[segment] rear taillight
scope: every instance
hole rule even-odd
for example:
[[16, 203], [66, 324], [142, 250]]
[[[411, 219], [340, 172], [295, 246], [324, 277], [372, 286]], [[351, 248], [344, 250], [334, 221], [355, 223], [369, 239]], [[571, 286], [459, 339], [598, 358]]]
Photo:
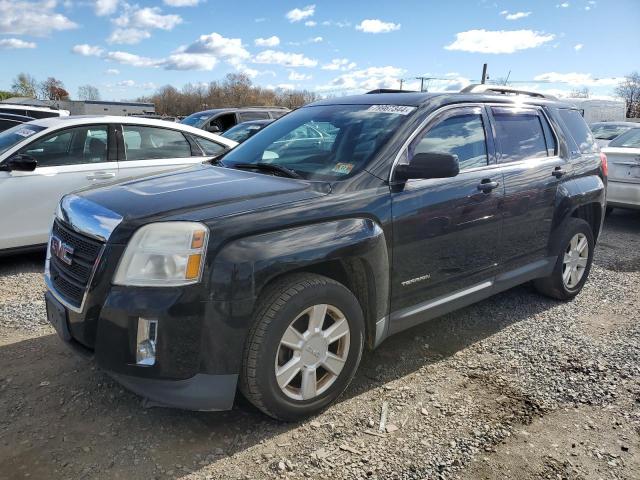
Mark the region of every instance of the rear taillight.
[[603, 176], [607, 177], [608, 175], [608, 162], [606, 154], [602, 152], [600, 152], [601, 166]]

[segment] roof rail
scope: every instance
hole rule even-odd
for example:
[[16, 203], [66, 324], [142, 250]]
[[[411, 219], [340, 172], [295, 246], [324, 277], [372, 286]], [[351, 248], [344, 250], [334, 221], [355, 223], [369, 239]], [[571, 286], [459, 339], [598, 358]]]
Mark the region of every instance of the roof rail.
[[532, 97], [549, 99], [552, 100], [557, 100], [557, 97], [549, 94], [545, 94], [538, 92], [520, 89], [507, 86], [483, 84], [471, 84], [461, 90], [460, 93], [497, 93], [505, 95], [524, 95]]
[[375, 89], [365, 93], [368, 94], [373, 94], [392, 93], [418, 93], [418, 92], [410, 90], [389, 89], [383, 88], [381, 89]]
[[264, 108], [271, 109], [278, 109], [289, 110], [287, 107], [281, 106], [259, 105], [261, 106], [250, 106], [236, 107], [239, 109], [245, 108], [254, 109]]

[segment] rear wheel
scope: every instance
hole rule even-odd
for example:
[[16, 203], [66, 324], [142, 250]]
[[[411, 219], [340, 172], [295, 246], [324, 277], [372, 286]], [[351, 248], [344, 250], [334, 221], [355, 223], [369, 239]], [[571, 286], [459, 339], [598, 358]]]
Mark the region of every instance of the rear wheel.
[[550, 297], [562, 300], [570, 300], [580, 292], [586, 281], [592, 264], [595, 243], [591, 227], [586, 221], [576, 218], [570, 218], [561, 244], [562, 248], [551, 276], [536, 280], [534, 284], [538, 291]]
[[352, 379], [361, 358], [364, 342], [364, 322], [362, 310], [355, 296], [343, 285], [323, 276], [312, 274], [295, 274], [284, 278], [270, 287], [260, 299], [253, 325], [249, 333], [245, 349], [240, 384], [241, 391], [254, 405], [267, 414], [281, 420], [294, 421], [316, 413], [330, 404], [342, 393]]

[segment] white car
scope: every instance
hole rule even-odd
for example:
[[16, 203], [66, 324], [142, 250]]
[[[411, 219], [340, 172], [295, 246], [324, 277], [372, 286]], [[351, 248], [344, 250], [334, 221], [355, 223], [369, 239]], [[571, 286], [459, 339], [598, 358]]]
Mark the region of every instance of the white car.
[[70, 116], [35, 120], [0, 132], [0, 254], [40, 248], [46, 244], [53, 216], [60, 198], [65, 194], [85, 187], [118, 181], [126, 178], [156, 173], [182, 166], [199, 163], [220, 155], [237, 144], [233, 141], [183, 124], [141, 118], [108, 116]]
[[28, 105], [14, 104], [0, 102], [0, 113], [16, 114], [18, 115], [27, 116], [36, 119], [55, 117], [69, 116], [70, 111], [62, 110], [50, 107], [41, 107]]
[[609, 168], [607, 195], [607, 205], [609, 209], [615, 207], [640, 209], [640, 128], [634, 128], [619, 136], [610, 142], [608, 147], [601, 149], [607, 156]]

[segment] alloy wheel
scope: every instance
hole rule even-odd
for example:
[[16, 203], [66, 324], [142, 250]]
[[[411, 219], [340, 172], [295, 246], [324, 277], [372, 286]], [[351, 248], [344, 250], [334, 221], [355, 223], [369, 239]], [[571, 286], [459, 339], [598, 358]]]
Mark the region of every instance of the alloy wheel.
[[584, 274], [588, 262], [589, 252], [589, 247], [587, 237], [582, 233], [578, 233], [572, 237], [565, 251], [563, 261], [563, 281], [566, 288], [571, 289], [575, 288], [581, 280]]

